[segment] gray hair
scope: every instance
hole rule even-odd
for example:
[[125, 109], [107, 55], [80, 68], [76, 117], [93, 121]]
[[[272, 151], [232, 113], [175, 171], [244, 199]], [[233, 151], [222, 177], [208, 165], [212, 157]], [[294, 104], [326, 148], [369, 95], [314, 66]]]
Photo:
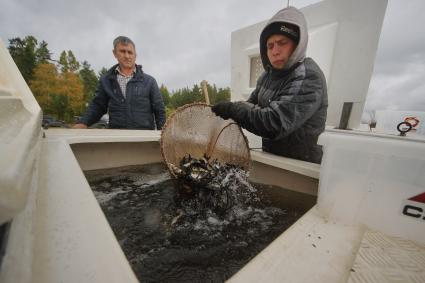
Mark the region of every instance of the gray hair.
[[113, 44], [114, 49], [115, 51], [116, 47], [119, 43], [125, 45], [132, 44], [135, 49], [135, 45], [133, 41], [129, 38], [125, 36], [118, 36], [118, 37], [114, 39]]

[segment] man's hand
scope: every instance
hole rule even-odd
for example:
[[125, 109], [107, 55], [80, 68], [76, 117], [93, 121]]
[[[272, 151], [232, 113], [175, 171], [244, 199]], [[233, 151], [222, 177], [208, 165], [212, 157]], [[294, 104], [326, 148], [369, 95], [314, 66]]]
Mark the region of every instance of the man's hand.
[[231, 102], [220, 102], [212, 106], [212, 112], [213, 112], [218, 116], [219, 116], [225, 120], [226, 120], [232, 117], [232, 112], [231, 114], [233, 103]]
[[71, 128], [74, 129], [87, 129], [87, 125], [80, 123], [76, 124]]

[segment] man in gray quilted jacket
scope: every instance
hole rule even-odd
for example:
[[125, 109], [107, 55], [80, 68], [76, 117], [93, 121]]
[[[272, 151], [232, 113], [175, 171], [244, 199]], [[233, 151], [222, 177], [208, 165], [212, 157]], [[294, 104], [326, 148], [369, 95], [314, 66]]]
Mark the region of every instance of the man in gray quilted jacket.
[[85, 128], [97, 122], [105, 113], [109, 112], [109, 128], [118, 129], [137, 129], [148, 130], [161, 129], [165, 122], [165, 109], [162, 97], [155, 79], [151, 76], [143, 72], [141, 65], [136, 65], [136, 56], [135, 45], [133, 41], [127, 37], [123, 36], [118, 36], [113, 43], [113, 53], [118, 63], [109, 69], [99, 80], [95, 96], [84, 115], [73, 128]]
[[297, 8], [289, 7], [279, 11], [267, 24], [260, 35], [260, 54], [265, 71], [259, 78], [255, 89], [247, 101], [233, 102], [221, 102], [212, 107], [213, 112], [224, 119], [233, 119], [242, 127], [253, 133], [262, 137], [262, 146], [264, 151], [288, 157], [316, 163], [320, 163], [322, 156], [322, 148], [317, 144], [318, 136], [324, 131], [328, 104], [326, 81], [322, 71], [313, 59], [305, 57], [308, 39], [307, 24], [304, 16]]

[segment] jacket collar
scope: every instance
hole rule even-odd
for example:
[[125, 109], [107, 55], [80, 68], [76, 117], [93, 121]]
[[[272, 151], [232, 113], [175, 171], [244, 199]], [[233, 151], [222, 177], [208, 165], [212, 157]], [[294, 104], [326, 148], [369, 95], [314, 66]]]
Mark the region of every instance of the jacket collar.
[[[133, 80], [142, 80], [144, 74], [142, 69], [142, 65], [136, 65], [136, 70], [134, 75]], [[118, 64], [116, 64], [110, 68], [107, 73], [106, 76], [109, 80], [113, 80], [116, 79], [116, 69], [118, 66]]]
[[125, 77], [129, 77], [132, 76], [130, 77], [134, 76], [134, 75], [136, 72], [137, 68], [135, 66], [130, 76], [128, 76], [122, 73], [119, 64], [115, 69], [115, 73]]
[[272, 79], [275, 80], [282, 78], [286, 76], [290, 73], [294, 71], [302, 62], [297, 62], [288, 69], [279, 70], [274, 68], [270, 66], [268, 66], [267, 71], [271, 76]]

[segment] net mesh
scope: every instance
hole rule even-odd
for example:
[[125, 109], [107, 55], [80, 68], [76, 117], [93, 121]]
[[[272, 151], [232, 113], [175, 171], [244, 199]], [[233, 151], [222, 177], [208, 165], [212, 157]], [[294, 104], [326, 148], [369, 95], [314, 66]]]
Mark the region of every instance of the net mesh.
[[217, 160], [222, 163], [229, 163], [248, 170], [250, 163], [250, 154], [247, 140], [239, 126], [231, 120], [224, 120], [213, 113], [209, 105], [202, 103], [195, 103], [186, 105], [177, 109], [169, 118], [163, 128], [161, 136], [161, 152], [169, 170], [174, 177], [176, 177], [171, 166], [179, 167], [181, 159], [189, 154], [194, 158], [201, 158], [205, 157], [209, 160]]

